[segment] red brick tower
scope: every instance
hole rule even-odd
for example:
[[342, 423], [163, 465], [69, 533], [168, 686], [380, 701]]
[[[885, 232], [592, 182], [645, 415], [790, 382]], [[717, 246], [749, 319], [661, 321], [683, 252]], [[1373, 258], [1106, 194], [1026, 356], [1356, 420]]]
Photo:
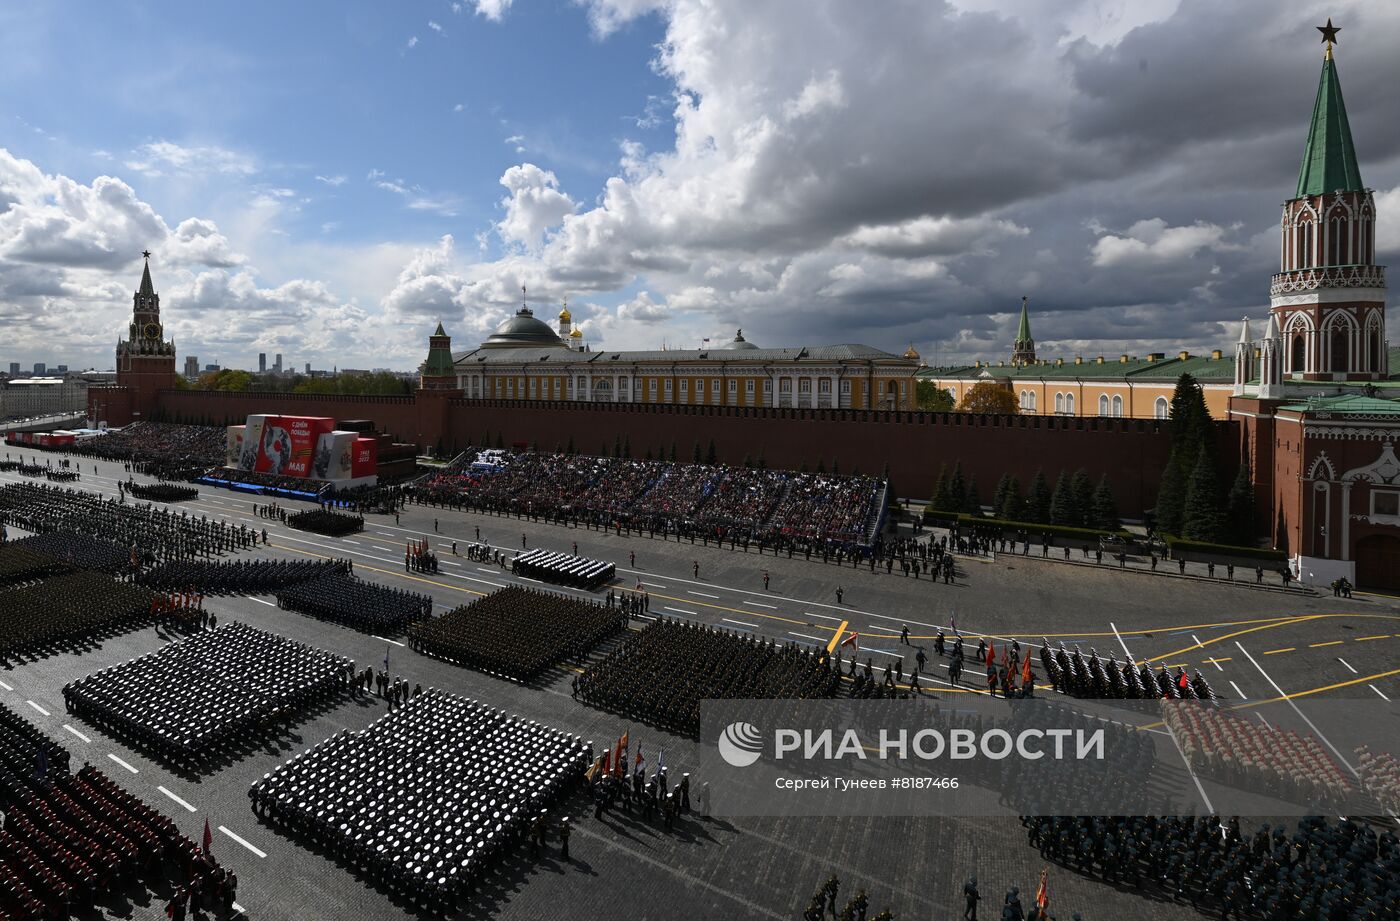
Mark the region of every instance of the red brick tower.
[[133, 296], [133, 317], [129, 327], [129, 339], [119, 339], [116, 350], [117, 385], [129, 392], [130, 419], [108, 418], [108, 423], [116, 425], [148, 418], [155, 409], [157, 391], [174, 388], [176, 376], [176, 355], [174, 343], [164, 339], [159, 310], [159, 296], [154, 290], [149, 268], [150, 251], [142, 253], [145, 260], [140, 286]]

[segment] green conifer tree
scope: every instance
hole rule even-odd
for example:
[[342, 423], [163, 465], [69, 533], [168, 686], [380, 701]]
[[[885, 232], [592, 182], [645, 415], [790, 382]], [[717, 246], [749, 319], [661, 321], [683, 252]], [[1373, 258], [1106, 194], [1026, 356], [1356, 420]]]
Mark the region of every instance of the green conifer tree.
[[1038, 470], [1034, 476], [1029, 494], [1027, 498], [1027, 508], [1028, 520], [1037, 523], [1048, 523], [1050, 518], [1051, 491], [1043, 470]]
[[1109, 484], [1108, 478], [1105, 473], [1101, 478], [1092, 498], [1092, 526], [1107, 530], [1118, 530], [1121, 525], [1117, 505]]
[[1221, 540], [1224, 520], [1221, 508], [1219, 480], [1216, 467], [1206, 446], [1202, 444], [1199, 449], [1195, 465], [1190, 478], [1184, 505], [1182, 531], [1182, 536], [1190, 540], [1217, 542]]

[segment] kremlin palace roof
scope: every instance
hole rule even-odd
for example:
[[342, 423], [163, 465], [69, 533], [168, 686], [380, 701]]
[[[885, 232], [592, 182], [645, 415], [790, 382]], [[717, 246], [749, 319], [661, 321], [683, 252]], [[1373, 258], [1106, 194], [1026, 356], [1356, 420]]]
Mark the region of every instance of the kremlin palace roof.
[[1233, 382], [1234, 370], [1232, 357], [1189, 356], [1185, 358], [1174, 356], [1158, 358], [1129, 358], [1125, 360], [1085, 360], [1081, 363], [1048, 361], [1022, 365], [1013, 365], [1008, 363], [922, 369], [918, 376], [922, 378], [944, 379], [977, 378], [984, 375], [1022, 380], [1050, 380], [1175, 381], [1182, 373], [1189, 373], [1202, 382]]
[[583, 352], [555, 347], [525, 348], [479, 348], [455, 354], [453, 358], [457, 365], [470, 365], [475, 362], [490, 364], [532, 364], [543, 363], [603, 366], [613, 362], [628, 363], [642, 362], [653, 363], [734, 362], [861, 361], [886, 361], [904, 364], [913, 363], [888, 352], [858, 343], [776, 349], [760, 348], [727, 349], [719, 346], [710, 349], [617, 351], [607, 350]]

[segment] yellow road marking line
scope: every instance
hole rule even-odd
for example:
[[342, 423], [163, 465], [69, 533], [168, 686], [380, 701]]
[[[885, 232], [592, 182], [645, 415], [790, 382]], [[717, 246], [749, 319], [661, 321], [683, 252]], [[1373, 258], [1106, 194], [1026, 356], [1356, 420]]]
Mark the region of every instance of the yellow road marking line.
[[1304, 617], [1280, 620], [1213, 638], [1201, 643], [1196, 644], [1161, 655], [1152, 657], [1145, 660], [1139, 664], [1145, 664], [1180, 655], [1213, 644], [1251, 633], [1295, 623], [1301, 623], [1328, 615], [1309, 615]]
[[1310, 644], [1308, 648], [1318, 648], [1342, 644], [1344, 640], [1335, 640], [1337, 641], [1332, 641]]
[[1233, 657], [1214, 657], [1202, 661], [1203, 664], [1214, 664], [1232, 661]]
[[1285, 647], [1276, 649], [1264, 651], [1262, 655], [1270, 655], [1288, 652], [1295, 651], [1297, 647]]
[[1374, 635], [1365, 637], [1355, 638], [1352, 642], [1361, 642], [1386, 638], [1389, 636], [1385, 635]]
[[833, 635], [826, 648], [828, 653], [832, 652], [840, 641], [842, 636], [848, 625], [849, 621], [843, 620]]
[[[1400, 674], [1400, 668], [1385, 672], [1357, 678], [1351, 680], [1278, 696], [1272, 698], [1256, 700], [1231, 706], [1224, 709], [1232, 711], [1253, 708], [1265, 704], [1282, 702], [1312, 695], [1365, 683]], [[1165, 725], [1161, 720], [1153, 723], [1136, 726], [1140, 730], [1160, 728]]]

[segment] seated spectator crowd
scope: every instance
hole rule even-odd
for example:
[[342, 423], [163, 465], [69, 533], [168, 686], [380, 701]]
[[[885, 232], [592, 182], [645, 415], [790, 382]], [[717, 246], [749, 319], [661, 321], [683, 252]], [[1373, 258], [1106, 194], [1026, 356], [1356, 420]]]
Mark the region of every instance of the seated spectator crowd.
[[867, 548], [881, 512], [882, 481], [872, 477], [771, 470], [759, 468], [531, 452], [506, 455], [503, 466], [484, 469], [461, 465], [432, 475], [411, 490], [414, 501], [493, 512], [543, 516], [571, 522], [731, 540], [760, 541], [767, 546]]
[[699, 704], [702, 699], [804, 699], [833, 697], [840, 684], [840, 674], [824, 653], [792, 644], [783, 645], [691, 622], [660, 618], [639, 633], [629, 636], [617, 649], [585, 672], [578, 680], [577, 695], [585, 703], [693, 737], [699, 730]]
[[308, 749], [252, 785], [249, 794], [254, 812], [292, 835], [318, 843], [334, 857], [377, 884], [391, 887], [425, 915], [454, 915], [475, 882], [512, 852], [538, 818], [579, 779], [593, 754], [580, 738], [432, 688], [361, 732], [344, 731]]
[[150, 622], [153, 594], [144, 588], [116, 581], [103, 574], [80, 571], [53, 576], [40, 581], [0, 591], [0, 663], [51, 653], [66, 645], [87, 642], [94, 638]]
[[455, 609], [441, 617], [416, 624], [409, 631], [410, 645], [421, 653], [519, 681], [529, 680], [552, 664], [568, 659], [580, 660], [601, 641], [625, 628], [627, 617], [618, 609], [595, 602], [532, 589], [511, 586]]
[[235, 898], [237, 878], [177, 830], [173, 821], [136, 798], [90, 765], [70, 774], [68, 753], [8, 708], [0, 704], [0, 806], [5, 816], [0, 838], [0, 917], [30, 921], [102, 915], [101, 908], [127, 897], [133, 879], [150, 890], [176, 884], [206, 909], [223, 908], [226, 912]]
[[433, 601], [431, 597], [363, 581], [351, 575], [341, 573], [297, 584], [276, 593], [277, 604], [280, 608], [339, 623], [357, 629], [373, 633], [400, 632], [407, 624], [431, 617]]
[[210, 757], [271, 735], [312, 705], [347, 688], [355, 667], [351, 660], [238, 623], [228, 623], [216, 629], [170, 643], [157, 651], [104, 670], [64, 686], [63, 694], [68, 711], [178, 766], [197, 771], [207, 768]]

